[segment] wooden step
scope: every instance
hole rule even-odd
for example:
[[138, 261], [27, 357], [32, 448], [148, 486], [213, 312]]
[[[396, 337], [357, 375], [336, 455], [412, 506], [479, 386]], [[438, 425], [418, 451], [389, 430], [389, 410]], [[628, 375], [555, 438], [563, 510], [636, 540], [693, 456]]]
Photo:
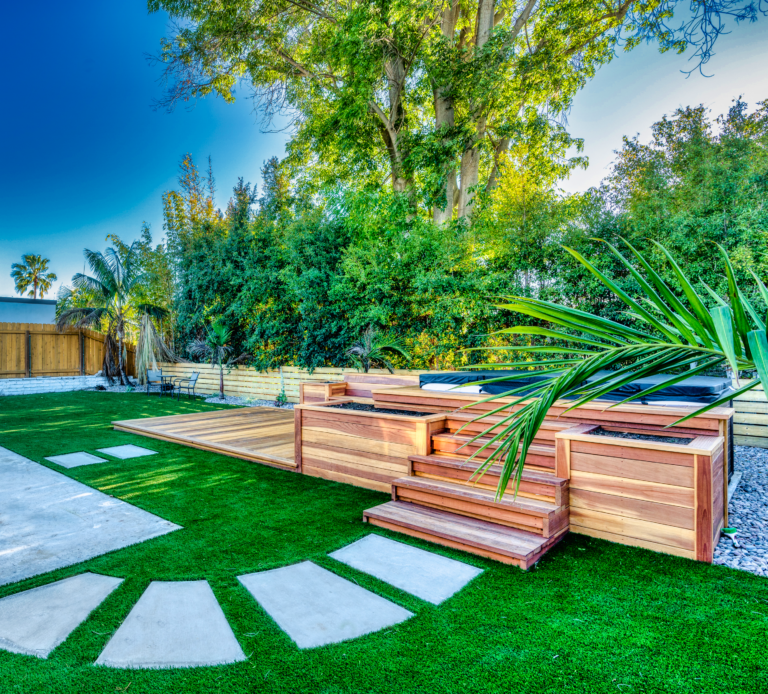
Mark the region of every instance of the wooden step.
[[[462, 456], [467, 459], [492, 439], [482, 438], [472, 441], [474, 437], [470, 435], [447, 433], [432, 434], [432, 447], [434, 452], [441, 454], [447, 453]], [[551, 471], [555, 469], [555, 446], [533, 443], [529, 449], [526, 457], [525, 466], [531, 468]], [[476, 457], [482, 460], [487, 459], [497, 447], [496, 443], [479, 453]]]
[[[485, 432], [494, 426], [492, 433], [495, 435], [501, 431], [501, 422], [508, 417], [499, 415], [487, 416], [478, 421], [474, 421], [479, 414], [462, 411], [456, 411], [448, 414], [445, 421], [446, 430], [451, 433], [456, 433], [461, 429], [460, 435], [471, 437]], [[573, 427], [575, 423], [544, 420], [534, 438], [534, 442], [554, 446], [556, 433]]]
[[[481, 475], [473, 476], [482, 461], [474, 460], [467, 462], [464, 457], [432, 454], [426, 456], [414, 455], [409, 458], [409, 475], [431, 479], [439, 479], [461, 483], [494, 491], [497, 489], [502, 467], [494, 463]], [[558, 506], [569, 505], [568, 480], [556, 477], [550, 472], [537, 471], [524, 467], [517, 492], [518, 496], [548, 501]], [[514, 493], [516, 484], [514, 480], [510, 480], [507, 486], [507, 490]]]
[[395, 480], [392, 484], [392, 497], [394, 501], [403, 501], [528, 531], [548, 538], [559, 533], [568, 526], [569, 510], [567, 506], [558, 506], [549, 502], [506, 494], [502, 498], [497, 500], [494, 492], [489, 490], [448, 481], [427, 479], [422, 477], [404, 477]]
[[557, 536], [549, 538], [513, 528], [405, 502], [391, 501], [363, 512], [364, 522], [474, 554], [517, 566], [525, 570], [532, 566], [566, 534], [565, 529]]

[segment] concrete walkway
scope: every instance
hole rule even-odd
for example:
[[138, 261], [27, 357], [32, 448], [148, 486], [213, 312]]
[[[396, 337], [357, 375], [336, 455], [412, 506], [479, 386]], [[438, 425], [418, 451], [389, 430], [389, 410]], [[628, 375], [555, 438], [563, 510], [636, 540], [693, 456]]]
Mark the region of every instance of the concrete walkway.
[[481, 574], [483, 570], [435, 553], [377, 535], [371, 534], [329, 555], [333, 558], [363, 572], [373, 576], [433, 604], [439, 604], [460, 590], [470, 581]]
[[122, 579], [90, 573], [85, 573], [0, 599], [0, 649], [45, 658], [49, 653], [66, 639], [69, 635], [121, 583]]
[[0, 585], [16, 582], [43, 573], [78, 563], [99, 555], [177, 530], [179, 526], [122, 501], [111, 497], [8, 450], [0, 447]]
[[96, 664], [119, 668], [175, 668], [218, 665], [242, 661], [246, 659], [207, 581], [181, 581], [177, 582], [152, 582], [97, 659]]
[[272, 618], [300, 648], [311, 648], [355, 638], [399, 623], [413, 616], [411, 612], [345, 579], [310, 562], [306, 562], [276, 569], [241, 576], [237, 578]]

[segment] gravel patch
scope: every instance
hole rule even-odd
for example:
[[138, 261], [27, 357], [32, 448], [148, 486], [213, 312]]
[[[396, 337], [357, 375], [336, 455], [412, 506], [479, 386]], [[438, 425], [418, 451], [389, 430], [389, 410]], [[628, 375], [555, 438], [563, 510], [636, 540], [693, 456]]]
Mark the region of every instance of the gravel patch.
[[736, 446], [734, 458], [735, 471], [743, 472], [742, 479], [729, 504], [729, 526], [738, 530], [735, 540], [738, 547], [727, 537], [722, 537], [714, 553], [714, 563], [751, 572], [758, 575], [768, 577], [768, 449], [752, 447]]
[[213, 404], [223, 404], [246, 407], [273, 407], [287, 409], [293, 409], [294, 405], [291, 403], [280, 404], [272, 400], [265, 400], [245, 398], [230, 396], [225, 396], [223, 400], [217, 395], [206, 397], [205, 402]]
[[[204, 396], [198, 394], [198, 397], [204, 397], [206, 403], [215, 404], [222, 404], [245, 407], [273, 407], [287, 409], [293, 409], [293, 403], [280, 404], [273, 400], [268, 400], [244, 398], [232, 396], [227, 396], [222, 400], [218, 395]], [[116, 393], [134, 392], [142, 394], [145, 394], [145, 386], [127, 386], [115, 385], [91, 390], [97, 390]], [[159, 397], [156, 390], [150, 396]], [[182, 393], [182, 400], [187, 398], [186, 393]]]

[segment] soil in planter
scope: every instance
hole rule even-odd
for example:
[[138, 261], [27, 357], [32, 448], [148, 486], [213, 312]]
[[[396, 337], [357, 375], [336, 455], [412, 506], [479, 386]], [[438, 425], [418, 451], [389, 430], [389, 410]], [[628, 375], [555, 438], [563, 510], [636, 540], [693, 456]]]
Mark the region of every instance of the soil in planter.
[[383, 414], [404, 415], [404, 416], [419, 417], [428, 416], [435, 413], [425, 412], [417, 412], [405, 410], [393, 409], [388, 409], [378, 408], [373, 405], [362, 403], [344, 403], [326, 406], [335, 409], [353, 410]]
[[641, 434], [629, 432], [611, 431], [599, 427], [588, 434], [593, 435], [629, 439], [651, 441], [661, 443], [684, 445], [688, 445], [694, 439], [686, 437], [680, 437], [664, 436], [648, 434]]

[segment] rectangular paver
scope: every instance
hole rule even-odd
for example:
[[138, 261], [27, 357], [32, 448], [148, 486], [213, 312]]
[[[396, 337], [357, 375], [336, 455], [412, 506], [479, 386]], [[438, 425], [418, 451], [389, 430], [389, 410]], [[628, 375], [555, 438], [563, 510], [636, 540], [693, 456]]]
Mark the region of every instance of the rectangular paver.
[[0, 447], [0, 586], [81, 562], [96, 556], [178, 530], [179, 526], [85, 485], [62, 474]]
[[369, 574], [433, 604], [438, 604], [450, 597], [483, 571], [483, 570], [443, 556], [377, 535], [371, 534], [329, 555], [333, 558], [361, 571]]
[[84, 452], [78, 452], [48, 457], [44, 459], [67, 468], [72, 468], [82, 466], [106, 462], [106, 459]]
[[65, 640], [69, 635], [124, 579], [89, 573], [85, 573], [8, 596], [0, 600], [0, 648], [8, 651], [46, 658], [50, 652]]
[[238, 579], [272, 618], [300, 648], [310, 648], [352, 639], [399, 623], [413, 616], [411, 612], [308, 561], [282, 568], [239, 576]]
[[152, 582], [97, 659], [96, 665], [123, 668], [174, 668], [218, 665], [242, 661], [246, 659], [207, 581]]
[[158, 453], [155, 451], [131, 444], [124, 445], [116, 446], [96, 450], [100, 453], [104, 454], [124, 460], [151, 455], [155, 455]]

